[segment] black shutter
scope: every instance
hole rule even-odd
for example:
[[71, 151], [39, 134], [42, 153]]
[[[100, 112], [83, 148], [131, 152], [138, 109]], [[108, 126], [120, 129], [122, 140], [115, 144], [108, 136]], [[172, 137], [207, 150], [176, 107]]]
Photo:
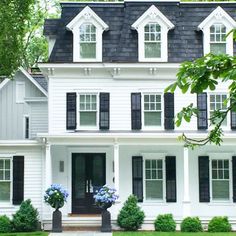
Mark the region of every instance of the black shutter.
[[137, 197], [139, 202], [142, 202], [143, 200], [143, 160], [142, 156], [133, 156], [132, 159], [132, 167], [133, 189], [133, 194]]
[[166, 156], [165, 163], [166, 161], [166, 202], [176, 202], [176, 157], [174, 156]]
[[199, 93], [201, 94], [197, 94], [197, 99], [198, 115], [198, 129], [200, 130], [204, 130], [208, 128], [207, 111], [207, 93]]
[[172, 93], [165, 93], [164, 96], [164, 117], [165, 115], [164, 125], [166, 130], [173, 130], [174, 128], [174, 94]]
[[108, 93], [100, 93], [100, 120], [99, 125], [100, 129], [109, 129], [109, 118], [110, 102], [110, 94]]
[[199, 165], [199, 201], [202, 202], [209, 202], [210, 200], [210, 192], [209, 175], [209, 157], [207, 156], [200, 156], [198, 157]]
[[236, 156], [233, 156], [232, 159], [232, 174], [233, 176], [232, 175], [233, 183], [233, 202], [236, 202]]
[[67, 95], [66, 100], [67, 98], [66, 105], [67, 103], [66, 110], [66, 124], [67, 130], [75, 130], [76, 128], [76, 97], [76, 93], [67, 93]]
[[141, 128], [141, 93], [132, 93], [131, 96], [131, 124], [132, 130], [140, 130]]
[[231, 110], [231, 128], [232, 130], [236, 130], [236, 112]]
[[24, 199], [24, 156], [14, 156], [13, 159], [13, 204], [16, 205], [20, 205], [21, 203]]

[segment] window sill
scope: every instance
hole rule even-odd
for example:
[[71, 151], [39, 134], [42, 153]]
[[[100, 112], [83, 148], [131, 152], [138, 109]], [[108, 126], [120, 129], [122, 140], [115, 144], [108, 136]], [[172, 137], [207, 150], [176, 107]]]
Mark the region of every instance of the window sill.
[[16, 207], [10, 203], [1, 203], [0, 201], [0, 209], [13, 209]]

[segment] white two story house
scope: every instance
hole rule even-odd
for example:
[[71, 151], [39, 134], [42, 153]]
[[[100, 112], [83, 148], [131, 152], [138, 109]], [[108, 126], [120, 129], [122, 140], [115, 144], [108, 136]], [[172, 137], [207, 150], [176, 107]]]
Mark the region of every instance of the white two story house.
[[[19, 174], [22, 188], [17, 200], [18, 205], [23, 199], [31, 198], [33, 203], [40, 210], [40, 218], [45, 228], [51, 225], [51, 209], [43, 203], [43, 195], [46, 188], [53, 183], [62, 184], [69, 192], [68, 202], [62, 209], [64, 226], [96, 226], [101, 224], [100, 211], [95, 205], [93, 197], [95, 190], [105, 184], [116, 187], [120, 197], [111, 210], [113, 223], [115, 228], [117, 215], [123, 204], [130, 194], [136, 195], [146, 216], [142, 229], [152, 229], [154, 220], [158, 214], [172, 213], [178, 225], [185, 216], [199, 216], [203, 223], [207, 223], [213, 216], [227, 216], [236, 230], [236, 146], [236, 113], [229, 114], [223, 125], [224, 133], [223, 144], [219, 146], [209, 145], [189, 151], [178, 138], [183, 133], [192, 138], [204, 138], [210, 128], [206, 120], [215, 109], [226, 109], [224, 102], [228, 95], [227, 84], [222, 84], [214, 91], [196, 95], [190, 94], [183, 95], [180, 91], [164, 94], [164, 89], [176, 80], [176, 74], [181, 63], [188, 60], [194, 60], [210, 52], [218, 54], [223, 53], [234, 55], [235, 47], [232, 36], [225, 37], [228, 32], [236, 27], [236, 3], [221, 2], [187, 3], [176, 1], [131, 1], [127, 0], [122, 3], [83, 3], [69, 2], [61, 4], [62, 14], [60, 19], [46, 20], [44, 32], [49, 41], [50, 57], [48, 63], [41, 63], [40, 68], [48, 83], [47, 96], [48, 104], [47, 130], [37, 130], [37, 139], [20, 141], [0, 140], [0, 186], [5, 189], [5, 197], [0, 196], [0, 212], [13, 213], [17, 208], [14, 203], [15, 184], [14, 156], [21, 156], [26, 159], [18, 165], [21, 170], [24, 166], [24, 171]], [[177, 128], [174, 123], [174, 117], [182, 107], [194, 103], [200, 110], [199, 117]], [[9, 182], [7, 189], [1, 182]], [[37, 121], [36, 126], [40, 127], [42, 121]]]

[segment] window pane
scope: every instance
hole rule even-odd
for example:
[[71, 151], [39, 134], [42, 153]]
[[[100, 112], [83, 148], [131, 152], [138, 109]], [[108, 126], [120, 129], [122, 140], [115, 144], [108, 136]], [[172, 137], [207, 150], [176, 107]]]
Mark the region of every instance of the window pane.
[[146, 179], [151, 179], [151, 175], [150, 170], [146, 170]]
[[5, 173], [5, 180], [10, 180], [10, 170], [6, 170]]
[[161, 43], [157, 42], [158, 43], [145, 43], [145, 58], [160, 58], [161, 56]]
[[10, 182], [0, 182], [0, 190], [1, 188], [0, 195], [0, 201], [10, 201]]
[[223, 161], [222, 160], [218, 160], [218, 168], [223, 168]]
[[213, 179], [217, 179], [217, 170], [212, 170], [212, 177]]
[[146, 160], [145, 166], [146, 164], [146, 168], [150, 168], [150, 160]]
[[149, 95], [144, 95], [144, 102], [149, 102]]
[[210, 46], [210, 52], [217, 55], [218, 54], [225, 54], [226, 52], [226, 44], [224, 43], [211, 43]]
[[152, 170], [152, 179], [157, 179], [156, 170]]
[[229, 170], [224, 170], [224, 179], [229, 179]]
[[80, 103], [80, 110], [85, 110], [85, 104], [84, 103]]
[[144, 122], [145, 126], [161, 126], [161, 112], [144, 112]]
[[162, 199], [163, 197], [163, 181], [157, 180], [147, 180], [146, 183], [146, 199], [150, 199], [148, 200], [155, 199]]
[[96, 126], [96, 112], [80, 112], [80, 126]]
[[214, 160], [212, 162], [212, 168], [217, 168], [217, 162], [218, 161]]
[[230, 161], [226, 160], [224, 162], [224, 168], [229, 168], [229, 162]]
[[162, 175], [162, 170], [158, 170], [158, 179], [162, 179], [163, 178]]
[[212, 183], [212, 194], [213, 200], [229, 200], [229, 181], [227, 180], [213, 180]]
[[152, 168], [156, 169], [157, 168], [156, 164], [157, 164], [156, 160], [152, 160]]
[[4, 180], [4, 175], [3, 170], [0, 170], [0, 180]]
[[0, 169], [3, 169], [3, 164], [4, 160], [0, 160]]
[[88, 59], [92, 58], [96, 58], [96, 43], [80, 43], [80, 57], [85, 59], [88, 58]]

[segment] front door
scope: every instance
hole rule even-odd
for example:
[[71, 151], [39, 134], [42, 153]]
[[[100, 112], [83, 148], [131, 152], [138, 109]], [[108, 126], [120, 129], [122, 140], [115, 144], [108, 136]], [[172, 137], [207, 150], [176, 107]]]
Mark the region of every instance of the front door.
[[97, 190], [106, 183], [105, 174], [105, 153], [73, 153], [72, 156], [72, 214], [97, 214], [101, 212], [101, 211], [95, 204], [93, 196], [96, 191]]

